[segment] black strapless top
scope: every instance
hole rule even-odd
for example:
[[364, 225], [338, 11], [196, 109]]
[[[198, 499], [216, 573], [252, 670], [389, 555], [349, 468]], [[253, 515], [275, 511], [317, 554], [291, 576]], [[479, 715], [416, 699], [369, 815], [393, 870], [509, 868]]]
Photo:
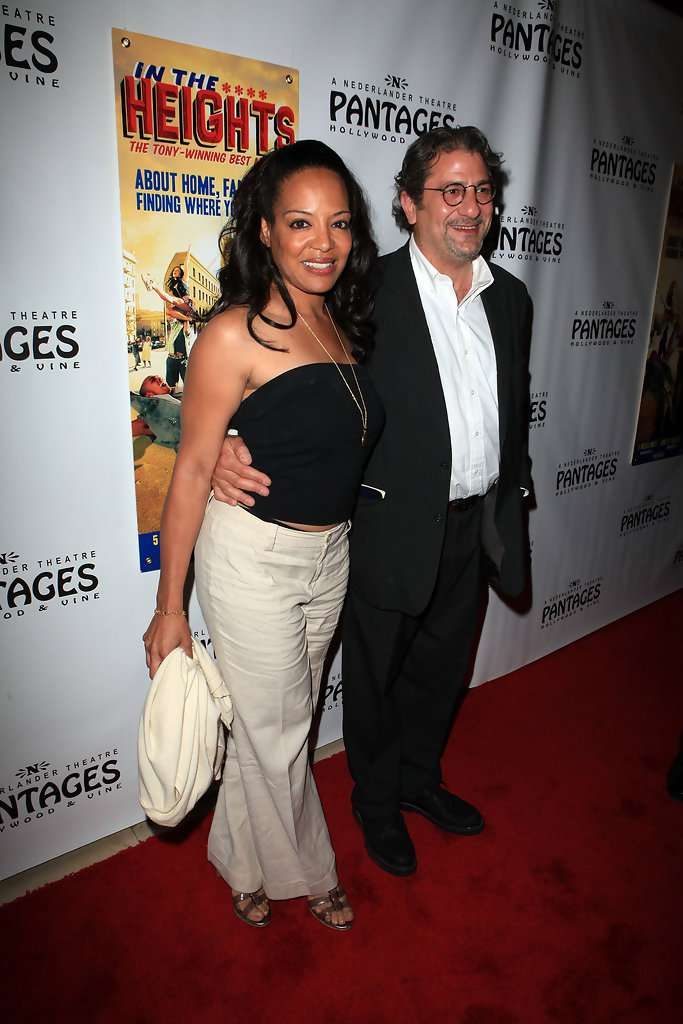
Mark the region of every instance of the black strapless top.
[[[229, 426], [238, 430], [251, 452], [253, 466], [268, 474], [272, 481], [268, 498], [254, 494], [255, 504], [249, 511], [266, 520], [282, 520], [313, 525], [328, 525], [350, 518], [359, 490], [365, 465], [384, 425], [384, 410], [364, 365], [354, 367], [367, 409], [368, 421], [366, 444], [361, 443], [362, 428], [360, 412], [333, 363], [313, 363], [288, 370], [262, 385], [241, 403]], [[348, 365], [340, 368], [355, 395], [355, 381]]]

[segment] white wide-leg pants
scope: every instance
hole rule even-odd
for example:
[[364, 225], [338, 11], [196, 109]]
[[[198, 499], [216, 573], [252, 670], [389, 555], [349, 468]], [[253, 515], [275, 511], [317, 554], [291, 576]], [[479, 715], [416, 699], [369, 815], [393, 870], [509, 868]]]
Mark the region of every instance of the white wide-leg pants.
[[309, 761], [308, 736], [318, 695], [324, 659], [337, 623], [346, 590], [348, 567], [347, 522], [323, 532], [298, 531], [264, 521], [240, 508], [210, 498], [195, 550], [195, 570], [198, 599], [212, 640], [220, 671], [232, 696], [234, 713], [221, 786], [209, 838], [208, 859], [234, 890], [250, 893], [263, 886], [269, 898], [282, 899], [326, 892], [337, 884], [334, 855]]

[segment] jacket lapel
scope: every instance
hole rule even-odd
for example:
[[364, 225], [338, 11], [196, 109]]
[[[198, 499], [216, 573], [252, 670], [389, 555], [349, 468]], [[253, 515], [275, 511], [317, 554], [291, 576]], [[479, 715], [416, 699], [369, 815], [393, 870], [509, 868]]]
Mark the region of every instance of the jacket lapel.
[[406, 348], [413, 371], [412, 383], [415, 394], [422, 405], [424, 422], [430, 421], [435, 432], [432, 440], [446, 447], [450, 457], [450, 434], [447, 411], [439, 369], [410, 257], [409, 243], [396, 252], [391, 272], [391, 287], [394, 293], [394, 300], [401, 315], [402, 341]]
[[[447, 441], [450, 450], [450, 437], [445, 399], [437, 362], [412, 267], [408, 243], [394, 254], [384, 285], [392, 294], [392, 300], [401, 314], [402, 342], [410, 353], [411, 364], [415, 369], [414, 389], [425, 403], [425, 415], [436, 416], [443, 429], [443, 441]], [[503, 287], [493, 268], [494, 282], [480, 294], [490, 328], [496, 356], [500, 451], [502, 455], [509, 422], [512, 378], [511, 352], [508, 340], [510, 332]]]

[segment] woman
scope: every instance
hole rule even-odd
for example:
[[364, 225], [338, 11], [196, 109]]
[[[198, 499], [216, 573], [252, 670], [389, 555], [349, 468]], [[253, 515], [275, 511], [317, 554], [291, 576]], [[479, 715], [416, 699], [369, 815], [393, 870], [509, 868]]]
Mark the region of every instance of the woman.
[[185, 266], [176, 265], [172, 269], [166, 285], [167, 291], [162, 288], [145, 272], [140, 273], [142, 280], [147, 290], [155, 292], [166, 304], [166, 316], [179, 322], [186, 336], [190, 334], [192, 323], [198, 319], [198, 314], [194, 307], [185, 279], [188, 275], [189, 269], [190, 245], [186, 251]]
[[166, 317], [172, 321], [168, 333], [166, 345], [166, 378], [170, 386], [175, 388], [181, 379], [185, 380], [187, 362], [195, 336], [194, 325], [200, 317], [195, 309], [185, 281], [189, 276], [190, 246], [188, 245], [185, 258], [185, 266], [176, 265], [172, 269], [164, 290], [147, 274], [143, 272], [141, 276], [147, 290], [154, 291], [165, 303]]
[[151, 362], [152, 346], [151, 335], [147, 334], [144, 338], [142, 348], [141, 358], [143, 367], [151, 367]]
[[[377, 254], [361, 189], [340, 158], [321, 142], [305, 141], [268, 153], [245, 176], [235, 199], [233, 225], [222, 234], [222, 251], [230, 255], [219, 277], [222, 293], [193, 349], [183, 402], [181, 443], [161, 523], [161, 570], [155, 614], [144, 638], [151, 675], [165, 655], [179, 644], [190, 654], [190, 634], [182, 609], [183, 584], [194, 543], [197, 592], [223, 677], [232, 695], [235, 716], [209, 843], [209, 859], [231, 886], [234, 911], [244, 922], [260, 928], [270, 922], [269, 900], [307, 896], [310, 911], [322, 924], [340, 931], [350, 929], [354, 914], [337, 878], [334, 856], [309, 764], [308, 738], [326, 653], [338, 619], [346, 587], [348, 522], [368, 455], [383, 425], [383, 411], [363, 366], [358, 364], [371, 342], [369, 276]], [[243, 434], [256, 461], [280, 483], [249, 510], [207, 499], [211, 475], [228, 426]]]

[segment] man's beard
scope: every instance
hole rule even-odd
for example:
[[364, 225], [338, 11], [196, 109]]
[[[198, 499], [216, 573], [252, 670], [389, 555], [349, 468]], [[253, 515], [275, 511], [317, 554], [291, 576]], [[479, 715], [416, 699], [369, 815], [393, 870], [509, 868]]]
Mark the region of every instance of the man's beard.
[[474, 261], [480, 254], [484, 242], [485, 234], [481, 235], [481, 229], [483, 224], [482, 220], [466, 222], [459, 226], [475, 227], [479, 230], [476, 236], [476, 249], [465, 248], [454, 238], [449, 229], [459, 225], [446, 225], [445, 238], [445, 244], [450, 255], [461, 261]]

